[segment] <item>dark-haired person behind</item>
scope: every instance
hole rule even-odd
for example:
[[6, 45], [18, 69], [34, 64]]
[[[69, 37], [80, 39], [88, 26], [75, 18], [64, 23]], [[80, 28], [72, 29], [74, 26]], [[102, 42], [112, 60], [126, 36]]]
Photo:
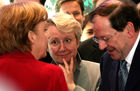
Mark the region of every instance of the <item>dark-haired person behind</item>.
[[57, 0], [55, 7], [55, 11], [58, 12], [62, 12], [72, 15], [81, 25], [82, 26], [85, 19], [84, 12], [84, 4], [83, 0]]
[[[67, 85], [62, 70], [58, 67], [54, 65], [45, 63], [37, 60], [39, 59], [46, 56], [46, 52], [48, 48], [47, 46], [46, 46], [48, 42], [47, 29], [47, 23], [46, 21], [48, 16], [47, 13], [46, 9], [40, 4], [35, 2], [17, 2], [19, 3], [14, 3], [0, 7], [0, 78], [4, 81], [0, 81], [0, 84], [4, 85], [4, 87], [0, 86], [0, 90], [4, 91], [2, 90], [6, 87], [12, 90], [8, 90], [10, 91], [68, 91]], [[3, 84], [7, 83], [9, 86]]]
[[99, 42], [99, 47], [101, 50], [106, 49], [107, 51], [103, 56], [101, 59], [101, 66], [100, 64], [101, 72], [101, 79], [102, 79], [100, 87], [100, 91], [140, 91], [140, 70], [139, 72], [140, 66], [140, 18], [138, 15], [138, 10], [136, 9], [136, 5], [132, 2], [128, 0], [124, 0], [123, 2], [119, 1], [114, 1], [111, 3], [107, 3], [101, 4], [98, 8], [97, 7], [93, 13], [94, 18], [93, 16], [92, 22], [94, 23], [94, 27], [93, 27], [95, 35]]
[[79, 46], [78, 51], [80, 54], [81, 58], [85, 60], [89, 60], [95, 62], [100, 63], [100, 59], [102, 55], [105, 51], [106, 50], [100, 50], [99, 47], [98, 43], [94, 37], [93, 23], [91, 22], [90, 13], [89, 14], [85, 16], [85, 21], [84, 21], [82, 29], [83, 31], [81, 38], [81, 42]]

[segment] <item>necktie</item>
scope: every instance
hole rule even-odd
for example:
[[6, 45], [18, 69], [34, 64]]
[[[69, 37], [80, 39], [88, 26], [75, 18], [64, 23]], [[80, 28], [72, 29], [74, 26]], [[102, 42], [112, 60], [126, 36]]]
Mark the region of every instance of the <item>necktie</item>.
[[124, 91], [127, 79], [128, 75], [128, 71], [126, 66], [127, 62], [125, 61], [121, 61], [120, 64], [120, 68], [118, 74], [118, 81], [119, 91]]

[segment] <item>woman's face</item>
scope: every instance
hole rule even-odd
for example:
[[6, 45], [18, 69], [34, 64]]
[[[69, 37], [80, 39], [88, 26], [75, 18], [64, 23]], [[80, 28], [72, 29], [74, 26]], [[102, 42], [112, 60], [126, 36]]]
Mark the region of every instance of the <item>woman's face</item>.
[[48, 50], [50, 54], [54, 61], [58, 64], [63, 64], [63, 59], [67, 59], [66, 60], [69, 64], [71, 57], [77, 58], [76, 57], [77, 53], [77, 49], [79, 45], [79, 44], [76, 39], [74, 32], [70, 32], [68, 33], [60, 31], [55, 27], [57, 26], [52, 26], [54, 25], [48, 27], [48, 31], [47, 31], [49, 35], [48, 40]]
[[29, 39], [33, 41], [31, 41], [32, 43], [32, 54], [36, 57], [34, 58], [38, 59], [42, 58], [46, 56], [47, 48], [48, 39], [47, 34], [47, 23], [45, 21], [41, 21], [43, 22], [40, 22], [36, 25], [34, 29], [35, 31], [36, 32], [31, 32], [30, 35], [32, 37]]

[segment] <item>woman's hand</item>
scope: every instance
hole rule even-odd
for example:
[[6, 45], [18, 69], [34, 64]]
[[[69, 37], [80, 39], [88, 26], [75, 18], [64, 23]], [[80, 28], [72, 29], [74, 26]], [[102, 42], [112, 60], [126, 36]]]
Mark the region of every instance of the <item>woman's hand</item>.
[[59, 67], [61, 67], [64, 73], [65, 79], [66, 79], [69, 90], [69, 91], [73, 91], [76, 86], [74, 82], [73, 74], [74, 72], [73, 73], [74, 67], [74, 65], [73, 56], [70, 61], [70, 63], [69, 65], [65, 59], [63, 59], [64, 65], [60, 65], [59, 63]]

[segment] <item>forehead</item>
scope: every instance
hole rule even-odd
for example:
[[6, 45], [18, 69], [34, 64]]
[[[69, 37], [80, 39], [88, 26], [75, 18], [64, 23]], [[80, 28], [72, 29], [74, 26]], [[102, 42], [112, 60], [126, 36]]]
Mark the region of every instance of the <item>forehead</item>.
[[93, 21], [94, 26], [93, 27], [94, 30], [96, 34], [102, 34], [100, 33], [104, 34], [102, 33], [106, 34], [111, 33], [115, 31], [117, 31], [113, 28], [112, 27], [108, 17], [104, 16], [95, 15], [95, 16], [92, 21]]
[[80, 4], [79, 6], [78, 2], [74, 1], [70, 1], [62, 3], [60, 10], [61, 12], [61, 10], [66, 11], [67, 11], [80, 10], [81, 12]]
[[48, 31], [47, 31], [49, 35], [49, 38], [51, 38], [55, 37], [60, 38], [68, 37], [71, 36], [69, 37], [75, 36], [74, 33], [75, 32], [65, 32], [58, 30], [56, 26], [54, 25], [52, 25], [48, 27]]

